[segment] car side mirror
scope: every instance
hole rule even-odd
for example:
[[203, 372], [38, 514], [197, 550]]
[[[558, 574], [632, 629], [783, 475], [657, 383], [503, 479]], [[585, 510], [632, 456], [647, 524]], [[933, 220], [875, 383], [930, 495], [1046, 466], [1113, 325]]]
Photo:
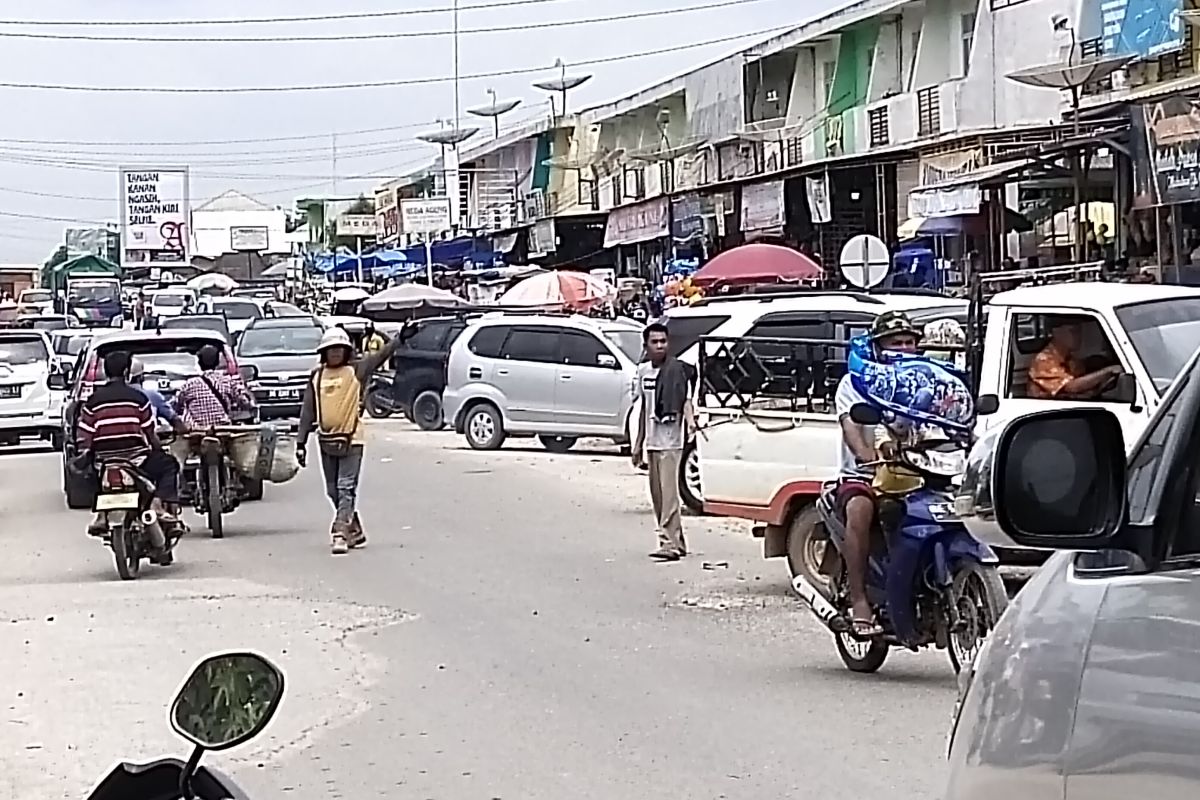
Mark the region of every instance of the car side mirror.
[[259, 373], [257, 367], [253, 365], [248, 364], [239, 366], [239, 374], [244, 382], [249, 382], [257, 379]]
[[1128, 405], [1133, 405], [1137, 399], [1137, 381], [1134, 375], [1127, 373], [1123, 373], [1117, 377], [1116, 381], [1112, 390], [1107, 393], [1107, 398], [1114, 402], [1120, 403]]
[[1106, 409], [1073, 408], [1030, 414], [1010, 421], [998, 439], [991, 479], [997, 525], [1018, 545], [1034, 548], [1091, 550], [1113, 548], [1113, 539], [1126, 520], [1126, 457], [1122, 429], [1116, 416]]
[[997, 394], [987, 394], [979, 396], [976, 406], [977, 415], [984, 416], [995, 414], [1000, 409], [1000, 400]]
[[605, 368], [616, 369], [618, 365], [617, 359], [610, 354], [599, 354], [597, 357], [597, 366]]
[[46, 380], [47, 387], [51, 390], [64, 391], [68, 388], [68, 377], [64, 372], [56, 371], [49, 374]]
[[851, 407], [850, 413], [850, 417], [853, 422], [860, 425], [871, 426], [882, 424], [882, 412], [877, 408], [865, 403], [857, 403]]
[[230, 653], [210, 657], [201, 662], [183, 684], [172, 705], [170, 716], [173, 728], [181, 735], [204, 750], [225, 750], [248, 740], [263, 730], [276, 711], [284, 693], [284, 680], [282, 672], [266, 658], [253, 653]]

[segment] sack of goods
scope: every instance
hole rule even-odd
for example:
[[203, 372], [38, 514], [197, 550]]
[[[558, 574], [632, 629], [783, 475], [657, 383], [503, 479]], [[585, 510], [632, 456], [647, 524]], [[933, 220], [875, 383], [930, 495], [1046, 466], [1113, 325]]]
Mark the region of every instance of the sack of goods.
[[251, 479], [267, 481], [271, 483], [284, 483], [295, 477], [301, 469], [297, 457], [297, 442], [294, 433], [268, 425], [264, 425], [235, 438], [230, 445], [230, 456], [235, 469], [241, 474]]

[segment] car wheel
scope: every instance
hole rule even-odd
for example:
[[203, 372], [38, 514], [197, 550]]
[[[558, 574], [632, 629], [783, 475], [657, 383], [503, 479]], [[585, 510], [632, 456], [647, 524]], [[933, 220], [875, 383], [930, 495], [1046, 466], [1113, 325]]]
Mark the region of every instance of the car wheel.
[[679, 486], [681, 500], [688, 509], [697, 514], [704, 514], [701, 486], [699, 456], [695, 441], [685, 447], [680, 463]]
[[414, 400], [412, 414], [413, 421], [421, 430], [430, 431], [437, 431], [445, 427], [441, 395], [437, 390], [427, 390], [420, 393]]
[[567, 453], [577, 442], [577, 437], [571, 437], [542, 435], [537, 437], [545, 449], [553, 453]]
[[466, 415], [464, 429], [467, 442], [474, 450], [495, 450], [501, 446], [505, 438], [502, 418], [498, 410], [489, 403], [481, 403], [469, 409]]

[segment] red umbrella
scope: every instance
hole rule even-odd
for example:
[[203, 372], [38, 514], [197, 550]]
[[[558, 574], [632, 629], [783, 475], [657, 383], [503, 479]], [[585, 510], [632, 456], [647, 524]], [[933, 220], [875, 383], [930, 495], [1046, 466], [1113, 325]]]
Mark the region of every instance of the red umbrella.
[[815, 261], [794, 249], [777, 245], [757, 243], [740, 246], [719, 254], [691, 276], [693, 284], [704, 287], [769, 283], [810, 281], [821, 278], [822, 269]]

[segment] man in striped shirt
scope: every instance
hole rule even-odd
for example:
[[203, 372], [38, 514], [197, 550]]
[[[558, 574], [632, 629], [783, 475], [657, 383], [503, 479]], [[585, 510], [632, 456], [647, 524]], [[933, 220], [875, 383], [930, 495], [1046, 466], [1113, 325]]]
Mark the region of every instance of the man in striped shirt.
[[79, 452], [90, 452], [96, 465], [112, 460], [130, 461], [155, 484], [155, 507], [165, 525], [177, 522], [179, 463], [162, 449], [155, 432], [155, 418], [149, 397], [128, 382], [132, 361], [130, 354], [124, 351], [116, 351], [105, 356], [104, 367], [108, 382], [97, 388], [82, 407], [78, 423], [77, 440]]

